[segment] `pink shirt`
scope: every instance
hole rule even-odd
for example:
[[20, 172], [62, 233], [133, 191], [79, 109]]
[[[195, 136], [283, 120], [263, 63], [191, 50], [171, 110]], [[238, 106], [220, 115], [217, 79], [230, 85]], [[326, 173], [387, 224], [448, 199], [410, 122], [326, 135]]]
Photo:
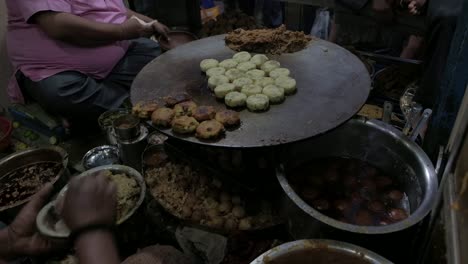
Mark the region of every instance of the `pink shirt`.
[[[79, 47], [49, 38], [37, 25], [28, 23], [29, 19], [35, 14], [42, 11], [52, 11], [69, 13], [98, 22], [120, 24], [127, 19], [125, 7], [122, 0], [6, 0], [8, 12], [8, 21], [7, 44], [8, 54], [16, 72], [19, 70], [33, 81], [38, 81], [64, 71], [77, 71], [97, 79], [105, 78], [126, 52], [129, 46], [129, 41], [121, 41], [105, 46], [89, 48]], [[8, 94], [13, 102], [22, 103], [24, 100], [15, 78], [13, 76], [8, 87]]]

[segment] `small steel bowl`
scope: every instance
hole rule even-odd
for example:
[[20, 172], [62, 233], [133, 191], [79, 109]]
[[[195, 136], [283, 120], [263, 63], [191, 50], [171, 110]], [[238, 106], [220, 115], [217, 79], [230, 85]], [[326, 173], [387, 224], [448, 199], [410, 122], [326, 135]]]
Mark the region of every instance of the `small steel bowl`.
[[101, 166], [108, 165], [112, 165], [121, 164], [120, 159], [119, 150], [116, 146], [103, 145], [105, 146], [100, 146], [93, 149], [87, 152], [82, 159], [82, 163], [83, 167], [87, 170]]
[[125, 115], [118, 118], [113, 121], [113, 128], [117, 137], [122, 140], [130, 140], [134, 139], [138, 137], [140, 133], [140, 119], [133, 115], [129, 114], [130, 115]]

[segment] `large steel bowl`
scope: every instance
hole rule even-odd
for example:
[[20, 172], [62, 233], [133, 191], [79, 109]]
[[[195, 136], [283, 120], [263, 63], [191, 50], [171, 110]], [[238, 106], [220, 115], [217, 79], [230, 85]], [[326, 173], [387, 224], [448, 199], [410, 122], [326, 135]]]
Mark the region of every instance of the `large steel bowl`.
[[[283, 244], [266, 252], [250, 263], [253, 264], [261, 264], [276, 263], [275, 261], [279, 261], [278, 263], [287, 263], [291, 264], [302, 263], [309, 263], [309, 262], [302, 257], [306, 257], [309, 259], [311, 263], [317, 264], [340, 263], [367, 264], [391, 264], [390, 261], [366, 249], [350, 244], [342, 242], [330, 240], [299, 240]], [[293, 262], [295, 258], [297, 262]]]
[[[430, 160], [421, 148], [393, 127], [380, 121], [374, 120], [353, 119], [347, 123], [324, 135], [289, 147], [283, 154], [283, 166], [278, 170], [277, 177], [286, 195], [282, 205], [284, 213], [288, 215], [291, 233], [296, 239], [324, 237], [347, 241], [358, 244], [378, 252], [386, 251], [388, 246], [401, 246], [407, 249], [417, 235], [413, 233], [420, 228], [419, 224], [431, 210], [436, 198], [438, 183], [434, 168]], [[345, 223], [324, 215], [302, 200], [289, 183], [287, 176], [290, 170], [305, 162], [318, 158], [328, 158], [331, 157], [347, 157], [362, 160], [382, 170], [399, 181], [403, 191], [407, 194], [409, 202], [410, 216], [405, 220], [385, 226], [361, 226]], [[383, 250], [377, 250], [371, 246], [378, 246]]]
[[[60, 163], [64, 166], [57, 175], [53, 178], [51, 183], [54, 184], [55, 188], [59, 189], [64, 186], [67, 181], [68, 181], [69, 173], [67, 169], [68, 161], [68, 153], [60, 147], [52, 146], [50, 147], [34, 148], [15, 153], [5, 158], [0, 161], [0, 186], [5, 183], [2, 180], [3, 176], [20, 167], [26, 166], [26, 165], [39, 162], [56, 162]], [[8, 206], [0, 207], [0, 212], [7, 215], [8, 218], [17, 211], [15, 208], [17, 209], [30, 200], [32, 196], [26, 199], [20, 200]], [[39, 190], [41, 186], [37, 186], [38, 190]]]

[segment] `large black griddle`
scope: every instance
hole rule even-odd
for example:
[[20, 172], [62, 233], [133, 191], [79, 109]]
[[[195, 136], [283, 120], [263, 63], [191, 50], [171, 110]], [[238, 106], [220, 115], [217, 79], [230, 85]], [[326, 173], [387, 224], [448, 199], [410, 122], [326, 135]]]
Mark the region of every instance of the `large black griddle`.
[[[303, 140], [325, 132], [338, 126], [354, 116], [364, 104], [370, 92], [371, 82], [368, 72], [362, 62], [350, 52], [334, 44], [318, 39], [314, 39], [307, 48], [299, 52], [277, 56], [269, 55], [270, 59], [278, 60], [285, 67], [291, 70], [291, 76], [297, 80], [298, 93], [288, 97], [284, 103], [270, 106], [269, 111], [261, 113], [252, 113], [245, 109], [240, 112], [242, 123], [238, 129], [226, 132], [225, 138], [215, 141], [201, 141], [193, 136], [186, 137], [175, 134], [169, 129], [159, 130], [166, 135], [199, 144], [222, 147], [247, 148], [273, 146]], [[216, 100], [207, 86], [206, 76], [201, 73], [199, 66], [201, 59], [214, 58], [220, 60], [231, 58], [235, 52], [225, 46], [224, 36], [220, 35], [195, 41], [181, 46], [162, 55], [147, 65], [139, 74], [133, 83], [131, 91], [131, 99], [133, 103], [154, 99], [162, 102], [162, 97], [184, 92], [190, 94], [198, 105], [211, 105], [219, 109], [225, 109], [224, 102]]]

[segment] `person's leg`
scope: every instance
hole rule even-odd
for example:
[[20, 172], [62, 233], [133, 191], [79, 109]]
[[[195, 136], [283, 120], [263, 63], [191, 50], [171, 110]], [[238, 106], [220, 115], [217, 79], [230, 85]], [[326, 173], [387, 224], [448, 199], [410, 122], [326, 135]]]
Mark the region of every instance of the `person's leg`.
[[20, 85], [25, 93], [47, 111], [52, 114], [67, 118], [73, 122], [95, 122], [100, 114], [109, 109], [118, 108], [129, 95], [128, 90], [119, 85], [112, 83], [106, 83], [102, 81], [96, 80], [81, 73], [72, 71], [67, 71], [52, 76], [38, 82], [33, 81], [23, 75], [18, 78]]
[[137, 75], [143, 68], [145, 66], [154, 59], [161, 54], [160, 46], [155, 42], [149, 39], [145, 38], [141, 38], [133, 41], [131, 46], [125, 56], [121, 60], [114, 68], [107, 78], [102, 82], [106, 83], [110, 83], [124, 87], [129, 90], [133, 81]]

